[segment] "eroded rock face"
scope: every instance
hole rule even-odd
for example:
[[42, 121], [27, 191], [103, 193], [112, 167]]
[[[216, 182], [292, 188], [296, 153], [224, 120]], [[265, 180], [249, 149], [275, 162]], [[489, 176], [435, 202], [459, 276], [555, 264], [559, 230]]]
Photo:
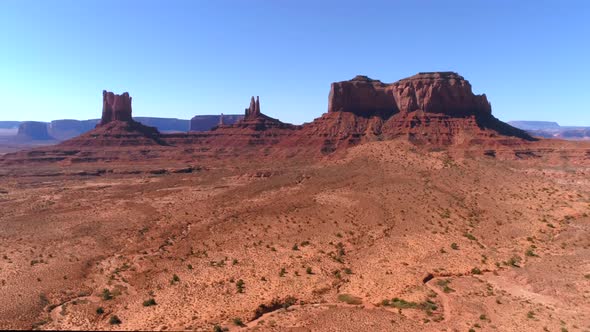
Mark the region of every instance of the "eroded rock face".
[[388, 116], [398, 111], [395, 99], [388, 84], [385, 84], [378, 80], [373, 80], [365, 76], [359, 75], [349, 81], [332, 83], [329, 98], [328, 112], [350, 112], [360, 116], [369, 117], [375, 115]]
[[423, 111], [429, 113], [441, 113], [453, 116], [491, 114], [491, 107], [485, 94], [481, 95], [474, 95], [470, 83], [461, 76], [453, 72], [429, 72], [427, 73], [420, 73], [411, 77], [403, 79], [390, 85], [390, 90], [393, 95], [399, 110], [403, 112]]
[[329, 99], [329, 107], [328, 112], [350, 112], [360, 116], [376, 116], [387, 117], [398, 112], [406, 112], [423, 111], [429, 113], [441, 113], [453, 116], [484, 114], [491, 114], [491, 107], [485, 95], [473, 95], [470, 83], [461, 76], [453, 72], [425, 72], [388, 84], [359, 75], [349, 81], [337, 82], [332, 84]]
[[132, 121], [132, 99], [127, 92], [119, 95], [103, 90], [103, 105], [102, 116], [101, 120], [100, 125], [104, 125], [112, 121], [123, 121], [127, 122]]

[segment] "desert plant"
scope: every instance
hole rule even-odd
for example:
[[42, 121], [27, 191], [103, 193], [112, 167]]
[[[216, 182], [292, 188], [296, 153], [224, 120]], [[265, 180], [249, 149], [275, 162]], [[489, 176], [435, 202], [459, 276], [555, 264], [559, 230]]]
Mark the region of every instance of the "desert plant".
[[476, 267], [472, 269], [471, 272], [473, 274], [479, 275], [483, 273], [482, 272], [479, 268]]
[[284, 277], [285, 273], [286, 275], [286, 270], [285, 268], [281, 268], [280, 273], [279, 271], [279, 276], [282, 277]]
[[233, 324], [237, 326], [244, 327], [246, 326], [240, 318], [234, 318], [233, 320]]
[[96, 310], [96, 312], [98, 315], [102, 315], [104, 313], [104, 309], [102, 307], [98, 307]]
[[459, 248], [457, 243], [453, 243], [450, 245], [451, 249], [456, 250], [460, 249]]
[[236, 282], [237, 292], [239, 293], [243, 293], [245, 286], [244, 280], [240, 279]]
[[150, 298], [150, 299], [144, 301], [143, 304], [144, 307], [153, 306], [157, 304], [154, 298]]
[[117, 317], [119, 316], [114, 315], [110, 317], [109, 323], [112, 325], [118, 325], [122, 323], [122, 321]]
[[114, 297], [113, 296], [110, 290], [105, 288], [103, 291], [101, 296], [103, 300], [110, 300]]
[[306, 273], [311, 275], [312, 273], [313, 275], [312, 268], [311, 267], [307, 267], [306, 269]]

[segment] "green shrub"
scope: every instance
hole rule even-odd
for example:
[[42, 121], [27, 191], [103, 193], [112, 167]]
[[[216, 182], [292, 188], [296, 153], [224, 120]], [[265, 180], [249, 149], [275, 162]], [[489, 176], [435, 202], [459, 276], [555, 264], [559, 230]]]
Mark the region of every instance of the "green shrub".
[[111, 290], [104, 288], [101, 296], [103, 300], [111, 300], [113, 297], [112, 293], [109, 291]]
[[109, 323], [112, 325], [118, 325], [122, 323], [122, 321], [117, 317], [119, 316], [114, 315], [110, 317]]
[[239, 279], [236, 283], [237, 291], [238, 293], [242, 293], [244, 292], [245, 284], [243, 280], [241, 279]]
[[150, 299], [144, 301], [143, 304], [144, 307], [152, 306], [157, 305], [157, 304], [154, 298], [150, 298]]
[[234, 318], [233, 320], [233, 324], [237, 326], [244, 327], [246, 326], [240, 318]]

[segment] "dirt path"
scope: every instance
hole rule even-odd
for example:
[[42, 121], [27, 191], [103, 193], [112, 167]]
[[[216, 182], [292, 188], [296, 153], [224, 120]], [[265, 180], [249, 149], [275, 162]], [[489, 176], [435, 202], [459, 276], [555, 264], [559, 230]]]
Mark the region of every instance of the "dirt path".
[[442, 305], [443, 312], [444, 322], [449, 322], [452, 316], [449, 299], [447, 295], [439, 288], [433, 283], [438, 278], [434, 278], [425, 283], [426, 287], [427, 287], [437, 294], [441, 301]]

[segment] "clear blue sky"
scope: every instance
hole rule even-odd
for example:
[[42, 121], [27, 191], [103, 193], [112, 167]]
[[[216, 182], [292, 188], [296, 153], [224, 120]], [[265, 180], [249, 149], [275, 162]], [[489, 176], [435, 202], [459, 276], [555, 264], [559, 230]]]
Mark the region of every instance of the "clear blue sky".
[[213, 0], [168, 1], [128, 0], [0, 0], [0, 120], [48, 120], [64, 118], [84, 119], [100, 117], [103, 88], [118, 93], [129, 91], [133, 98], [134, 115], [187, 118], [197, 114], [240, 113], [248, 106], [250, 95], [260, 95], [262, 112], [285, 121], [299, 123], [310, 121], [326, 111], [330, 82], [350, 79], [360, 73], [389, 83], [422, 71], [456, 71], [470, 81], [476, 93], [486, 93], [496, 116], [503, 120], [554, 120], [563, 125], [590, 125], [590, 1], [505, 1], [501, 0], [425, 1]]

